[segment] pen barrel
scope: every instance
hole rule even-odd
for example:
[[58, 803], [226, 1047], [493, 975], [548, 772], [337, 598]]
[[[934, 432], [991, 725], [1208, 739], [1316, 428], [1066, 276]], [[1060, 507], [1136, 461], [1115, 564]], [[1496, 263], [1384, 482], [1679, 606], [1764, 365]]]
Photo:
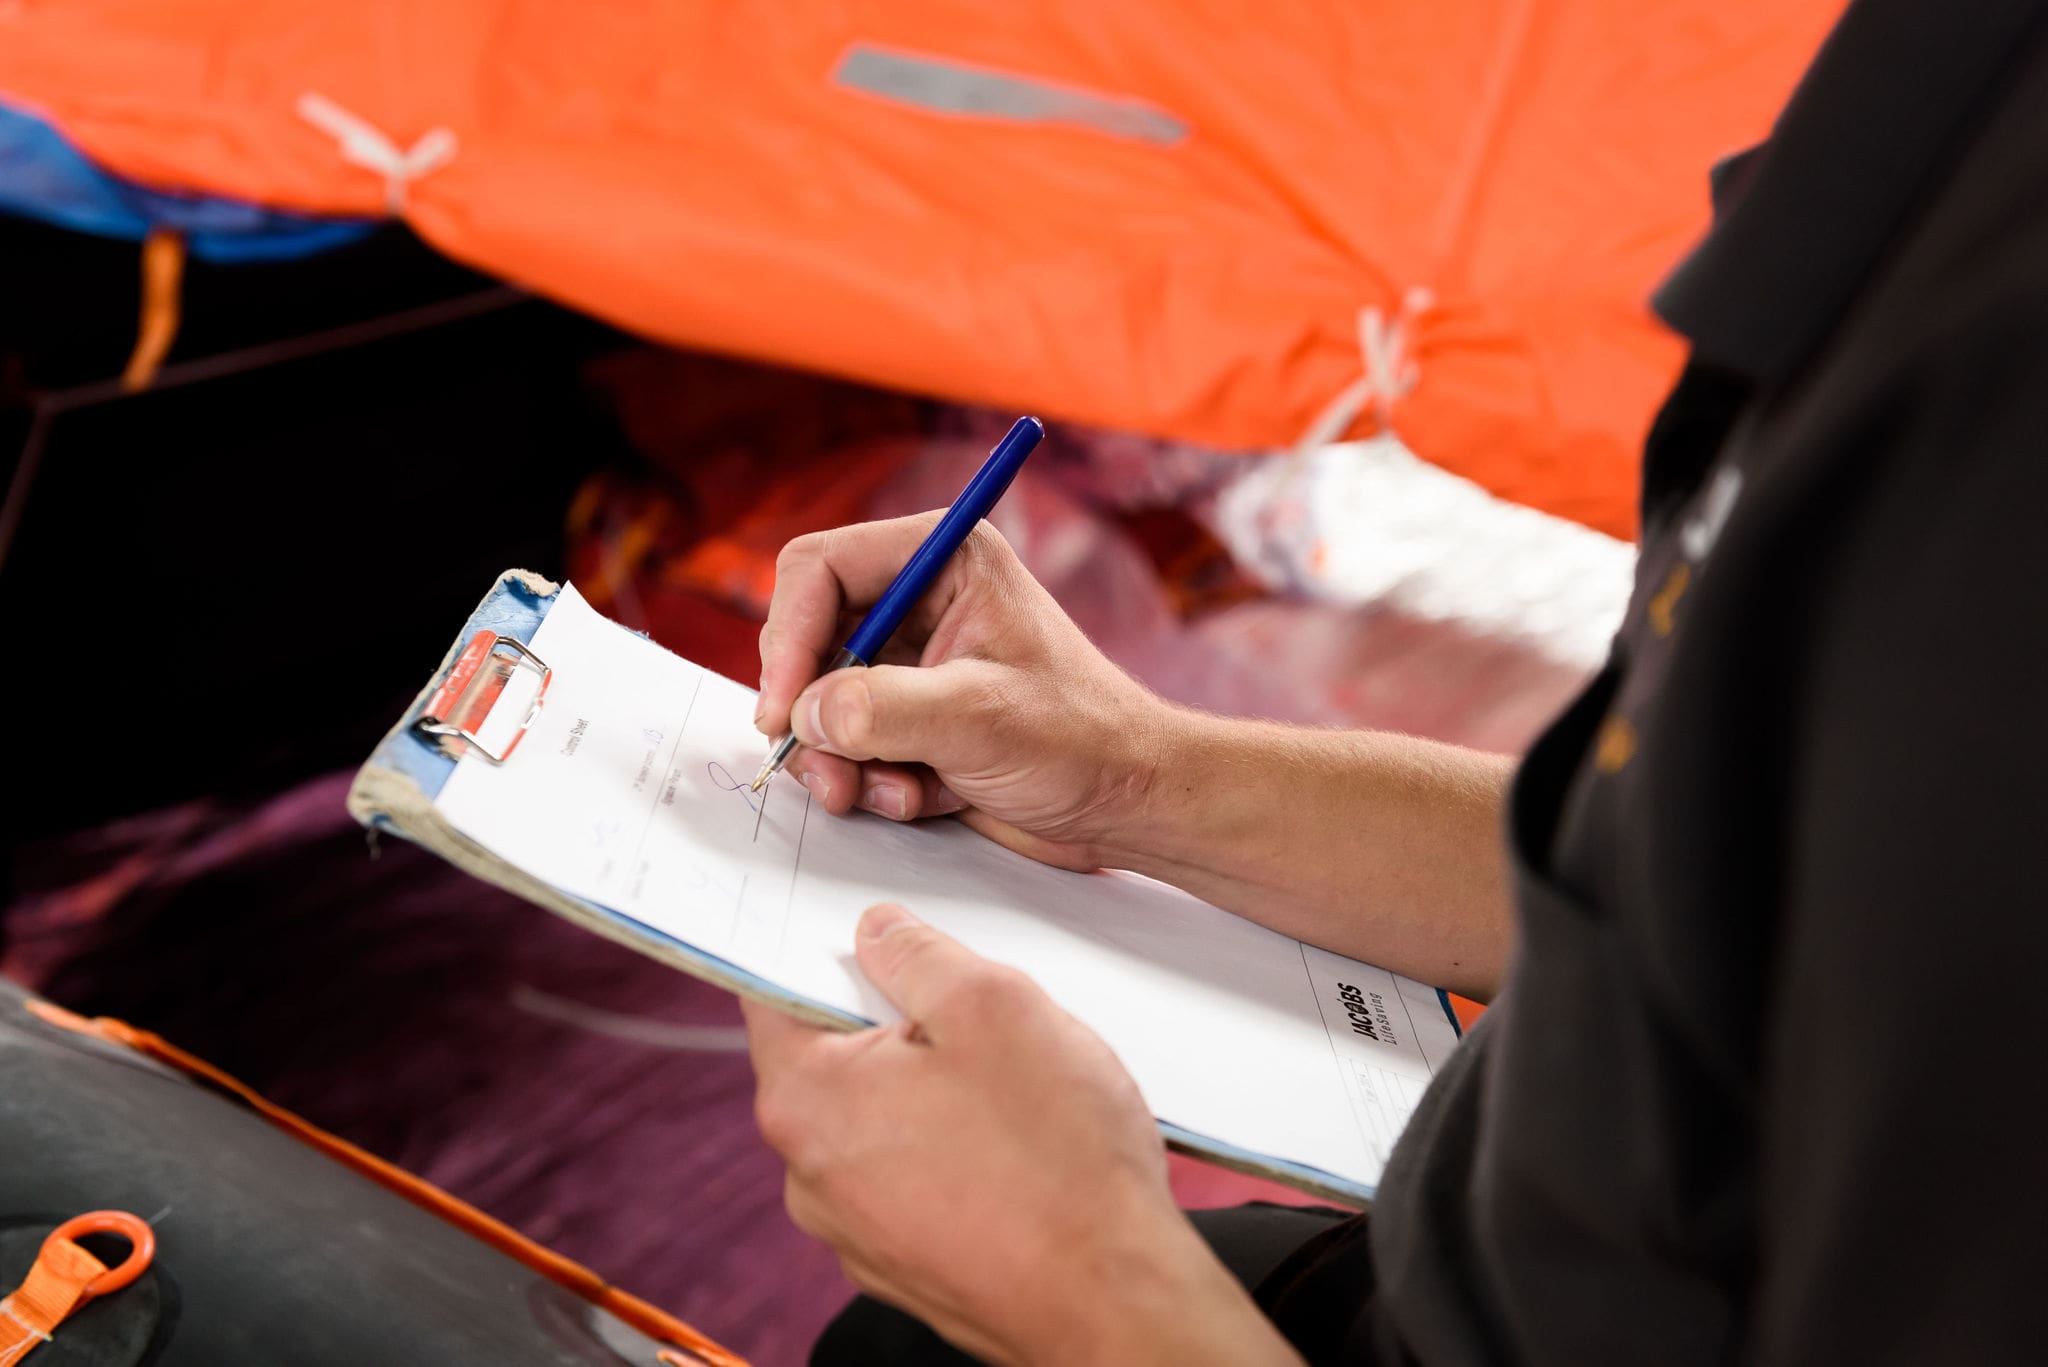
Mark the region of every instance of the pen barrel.
[[1043, 426], [1033, 417], [1019, 419], [890, 584], [848, 640], [844, 649], [864, 662], [872, 662], [916, 603], [923, 597], [978, 522], [988, 514], [1005, 493], [1026, 458], [1042, 439]]
[[785, 735], [773, 748], [768, 759], [764, 765], [757, 783], [781, 771], [798, 744], [796, 736], [792, 732]]

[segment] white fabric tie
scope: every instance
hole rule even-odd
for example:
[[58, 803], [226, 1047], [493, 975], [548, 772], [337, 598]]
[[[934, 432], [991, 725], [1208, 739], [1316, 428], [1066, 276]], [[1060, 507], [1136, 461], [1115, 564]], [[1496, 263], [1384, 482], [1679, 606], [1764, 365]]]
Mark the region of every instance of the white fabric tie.
[[1340, 439], [1368, 406], [1375, 414], [1379, 431], [1391, 431], [1394, 403], [1414, 389], [1420, 374], [1410, 351], [1412, 329], [1422, 314], [1435, 305], [1432, 292], [1419, 286], [1406, 291], [1399, 310], [1390, 320], [1378, 306], [1366, 306], [1358, 315], [1359, 347], [1364, 372], [1324, 407], [1296, 445], [1297, 452], [1303, 454]]
[[403, 217], [408, 185], [450, 161], [459, 149], [455, 133], [444, 127], [432, 128], [403, 152], [386, 134], [357, 115], [314, 91], [302, 94], [296, 106], [299, 116], [336, 140], [342, 160], [380, 174], [386, 182], [386, 211], [393, 217]]

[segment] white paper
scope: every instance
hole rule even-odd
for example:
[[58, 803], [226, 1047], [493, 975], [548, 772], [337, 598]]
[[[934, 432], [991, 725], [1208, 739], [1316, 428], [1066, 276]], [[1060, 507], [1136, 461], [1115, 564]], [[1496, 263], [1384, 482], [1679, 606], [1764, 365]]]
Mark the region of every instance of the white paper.
[[751, 723], [755, 692], [679, 658], [601, 617], [570, 587], [563, 590], [530, 645], [555, 671], [539, 718], [506, 765], [465, 757], [436, 801], [452, 825], [494, 853], [564, 891], [615, 910], [804, 996], [882, 1022], [896, 1014], [859, 972], [851, 950], [858, 915], [875, 901], [895, 900], [987, 957], [1019, 967], [1112, 1045], [1160, 1119], [1256, 1155], [1304, 1164], [1371, 1189], [1417, 1097], [1457, 1038], [1431, 988], [1288, 939], [1153, 880], [1122, 872], [1079, 874], [1039, 865], [946, 820], [901, 825], [861, 813], [833, 819], [785, 776], [751, 797], [744, 792], [767, 748]]

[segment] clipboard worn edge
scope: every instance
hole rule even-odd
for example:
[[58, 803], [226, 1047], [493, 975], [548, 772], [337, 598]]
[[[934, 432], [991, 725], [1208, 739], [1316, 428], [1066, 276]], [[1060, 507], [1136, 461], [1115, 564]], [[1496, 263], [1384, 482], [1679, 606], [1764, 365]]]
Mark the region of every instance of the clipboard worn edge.
[[[413, 724], [475, 631], [487, 627], [529, 642], [562, 586], [531, 571], [510, 568], [486, 593], [400, 721], [388, 732], [353, 779], [345, 801], [350, 816], [373, 833], [388, 832], [417, 844], [472, 876], [534, 904], [578, 926], [720, 988], [776, 1008], [816, 1026], [846, 1031], [869, 1028], [872, 1021], [793, 993], [761, 977], [611, 909], [569, 895], [504, 860], [457, 831], [433, 805], [440, 786], [457, 762], [413, 729]], [[1312, 1196], [1357, 1209], [1369, 1209], [1377, 1188], [1303, 1164], [1258, 1153], [1154, 1117], [1168, 1148], [1247, 1175], [1280, 1183]]]

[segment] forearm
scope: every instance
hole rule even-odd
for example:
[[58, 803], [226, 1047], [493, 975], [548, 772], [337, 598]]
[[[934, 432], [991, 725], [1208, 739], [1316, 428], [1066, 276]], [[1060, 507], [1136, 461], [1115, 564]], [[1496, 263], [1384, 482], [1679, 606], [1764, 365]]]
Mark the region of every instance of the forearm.
[[1511, 759], [1392, 734], [1312, 729], [1221, 718], [1173, 707], [1149, 729], [1145, 781], [1116, 854], [1121, 865], [1160, 879], [1279, 932], [1485, 1001], [1498, 986], [1512, 945], [1513, 927], [1501, 823]]

